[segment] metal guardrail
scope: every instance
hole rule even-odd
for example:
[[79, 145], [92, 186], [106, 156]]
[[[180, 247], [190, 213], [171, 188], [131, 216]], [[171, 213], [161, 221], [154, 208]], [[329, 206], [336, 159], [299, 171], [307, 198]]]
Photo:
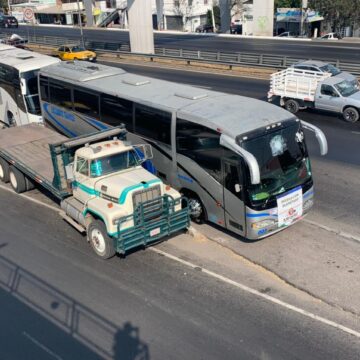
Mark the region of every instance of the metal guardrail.
[[[306, 59], [279, 55], [247, 53], [239, 52], [233, 53], [202, 51], [182, 49], [155, 48], [155, 54], [133, 54], [144, 56], [152, 59], [157, 58], [163, 58], [185, 60], [190, 64], [192, 62], [199, 62], [216, 64], [228, 66], [231, 68], [234, 66], [250, 66], [270, 68], [283, 69], [288, 67], [295, 63]], [[129, 43], [95, 41], [85, 38], [85, 44], [87, 48], [100, 52], [104, 52], [124, 54], [130, 52], [130, 47]], [[42, 45], [57, 46], [69, 43], [80, 43], [79, 37], [69, 38], [62, 37], [42, 36], [29, 35], [28, 38], [29, 43]], [[360, 76], [360, 63], [352, 62], [346, 62], [338, 60], [334, 61], [327, 61], [326, 59], [310, 58], [313, 60], [320, 60], [332, 63], [343, 71], [347, 71], [357, 76]]]

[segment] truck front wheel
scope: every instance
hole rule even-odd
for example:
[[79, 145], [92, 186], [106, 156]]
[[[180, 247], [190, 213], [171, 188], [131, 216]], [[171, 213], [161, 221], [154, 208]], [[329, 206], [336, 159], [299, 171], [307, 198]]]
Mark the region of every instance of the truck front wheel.
[[292, 99], [289, 99], [285, 101], [285, 109], [290, 112], [294, 114], [298, 112], [300, 107], [298, 102], [297, 101]]
[[349, 108], [344, 109], [343, 113], [343, 117], [345, 121], [352, 123], [354, 123], [358, 121], [359, 119], [359, 112], [356, 108], [352, 107], [347, 107]]
[[106, 227], [104, 223], [100, 220], [95, 220], [90, 223], [87, 232], [88, 239], [95, 253], [99, 256], [104, 259], [108, 259], [114, 256], [116, 252], [114, 248], [113, 240], [107, 233]]
[[10, 166], [9, 171], [9, 177], [10, 183], [14, 191], [18, 193], [22, 193], [26, 191], [27, 191], [27, 185], [25, 177], [18, 169], [13, 166]]

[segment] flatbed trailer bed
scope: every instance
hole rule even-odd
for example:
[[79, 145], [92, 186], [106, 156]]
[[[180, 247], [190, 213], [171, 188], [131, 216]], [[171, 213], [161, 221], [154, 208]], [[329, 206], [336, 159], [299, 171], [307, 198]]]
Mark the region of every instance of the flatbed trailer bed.
[[50, 151], [49, 144], [54, 143], [58, 143], [66, 140], [67, 138], [50, 129], [39, 125], [32, 124], [19, 127], [4, 129], [0, 131], [0, 156], [17, 168], [31, 180], [39, 183], [58, 198], [62, 198], [68, 194], [61, 192], [53, 185], [54, 179], [54, 169]]

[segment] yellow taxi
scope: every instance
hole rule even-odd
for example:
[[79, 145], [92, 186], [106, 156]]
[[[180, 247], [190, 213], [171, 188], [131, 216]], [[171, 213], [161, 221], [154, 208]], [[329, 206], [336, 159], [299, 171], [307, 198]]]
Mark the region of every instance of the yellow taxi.
[[61, 46], [56, 50], [54, 55], [58, 56], [61, 60], [66, 61], [78, 60], [95, 61], [97, 56], [95, 52], [87, 50], [85, 48], [80, 45], [65, 45]]

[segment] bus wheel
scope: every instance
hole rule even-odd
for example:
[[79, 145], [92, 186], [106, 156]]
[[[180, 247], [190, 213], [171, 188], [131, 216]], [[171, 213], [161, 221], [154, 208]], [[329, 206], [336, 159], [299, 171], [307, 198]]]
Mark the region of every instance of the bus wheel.
[[19, 193], [23, 193], [27, 190], [27, 186], [25, 177], [18, 169], [13, 166], [10, 166], [9, 171], [9, 177], [10, 183], [15, 192]]
[[90, 223], [87, 232], [88, 239], [95, 253], [102, 258], [106, 259], [110, 258], [114, 256], [116, 252], [114, 248], [113, 239], [108, 236], [105, 224], [100, 220], [95, 220]]
[[290, 112], [294, 114], [298, 112], [300, 107], [298, 102], [297, 101], [292, 99], [289, 99], [285, 101], [285, 109]]
[[4, 159], [0, 158], [0, 180], [5, 183], [8, 183], [9, 181], [9, 165]]
[[13, 114], [11, 113], [13, 112], [8, 111], [7, 115], [9, 127], [13, 127], [16, 126], [16, 121]]
[[343, 116], [344, 120], [348, 122], [353, 123], [357, 122], [359, 119], [359, 112], [356, 108], [352, 107], [347, 107], [343, 112]]
[[203, 223], [205, 219], [205, 212], [204, 207], [201, 201], [198, 197], [191, 194], [188, 201], [191, 219], [194, 221], [198, 223]]

